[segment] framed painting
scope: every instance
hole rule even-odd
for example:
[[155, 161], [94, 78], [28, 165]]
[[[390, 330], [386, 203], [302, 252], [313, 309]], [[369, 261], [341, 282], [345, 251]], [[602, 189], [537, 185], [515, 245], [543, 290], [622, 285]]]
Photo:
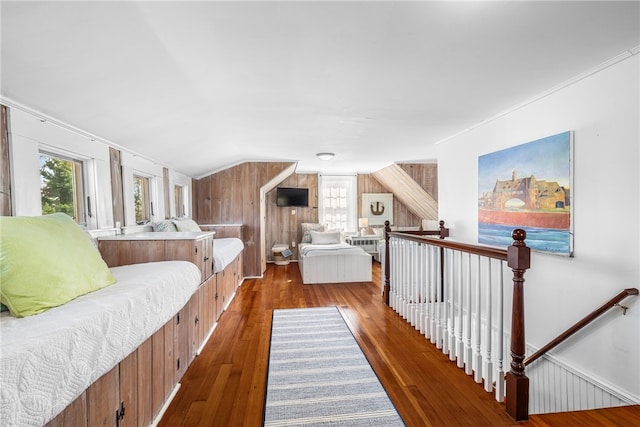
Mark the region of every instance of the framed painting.
[[533, 250], [569, 256], [573, 256], [573, 214], [572, 210], [573, 164], [573, 131], [561, 133], [478, 157], [478, 243], [500, 246], [512, 244], [511, 232], [516, 228], [523, 228], [527, 233], [526, 244]]
[[392, 226], [393, 222], [393, 193], [362, 193], [362, 217], [368, 219], [368, 225], [384, 225], [384, 222], [388, 220]]

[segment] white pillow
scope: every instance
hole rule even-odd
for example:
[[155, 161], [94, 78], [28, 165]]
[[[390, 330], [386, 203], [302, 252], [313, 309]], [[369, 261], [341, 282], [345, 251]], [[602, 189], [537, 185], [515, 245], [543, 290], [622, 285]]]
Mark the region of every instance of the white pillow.
[[340, 231], [330, 232], [320, 232], [311, 230], [310, 232], [311, 236], [312, 244], [324, 245], [327, 244], [335, 244], [340, 243]]
[[181, 220], [172, 220], [175, 225], [178, 231], [183, 232], [200, 232], [202, 231], [198, 224], [194, 221], [191, 219], [185, 219]]

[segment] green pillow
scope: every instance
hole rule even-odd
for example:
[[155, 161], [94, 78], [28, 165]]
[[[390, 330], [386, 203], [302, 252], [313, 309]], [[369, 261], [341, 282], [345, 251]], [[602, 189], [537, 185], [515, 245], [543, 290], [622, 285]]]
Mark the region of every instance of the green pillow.
[[89, 238], [80, 227], [67, 214], [57, 213], [38, 217], [0, 217], [0, 302], [8, 307], [13, 316], [23, 317], [43, 312], [50, 308], [61, 305], [79, 296], [115, 283], [115, 279]]

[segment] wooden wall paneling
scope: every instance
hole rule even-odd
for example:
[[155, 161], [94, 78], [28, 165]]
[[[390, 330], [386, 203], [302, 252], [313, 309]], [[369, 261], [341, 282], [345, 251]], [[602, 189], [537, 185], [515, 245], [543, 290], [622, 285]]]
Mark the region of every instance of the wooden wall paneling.
[[165, 341], [164, 337], [165, 331], [164, 327], [156, 331], [152, 337], [152, 382], [152, 418], [156, 416], [162, 408], [165, 397], [165, 358]]
[[197, 212], [197, 221], [201, 223], [208, 223], [211, 221], [212, 209], [214, 202], [211, 198], [211, 177], [209, 176], [196, 181], [196, 194], [194, 210]]
[[164, 214], [165, 219], [169, 219], [171, 216], [170, 191], [174, 191], [168, 187], [170, 187], [169, 173], [169, 169], [163, 166], [163, 178], [164, 200], [164, 204], [165, 216]]
[[136, 427], [138, 424], [138, 386], [137, 382], [138, 378], [137, 372], [138, 366], [138, 353], [135, 349], [133, 352], [119, 363], [119, 388], [120, 396], [119, 400], [124, 408], [124, 415], [117, 427]]
[[131, 249], [131, 263], [135, 264], [139, 263], [161, 261], [165, 260], [165, 241], [161, 240], [147, 240], [145, 241], [131, 241], [130, 245]]
[[132, 262], [131, 245], [130, 241], [123, 242], [111, 241], [105, 240], [107, 241], [100, 240], [98, 244], [101, 255], [108, 267], [112, 267], [131, 264]]
[[[393, 193], [393, 190], [386, 187], [381, 183], [371, 174], [363, 174], [358, 176], [358, 214], [363, 216], [362, 205], [362, 193]], [[394, 196], [394, 217], [393, 226], [419, 226], [421, 222], [421, 219], [411, 212], [398, 198]]]
[[198, 214], [197, 209], [198, 202], [197, 204], [198, 192], [198, 180], [191, 178], [191, 194], [190, 205], [188, 215], [197, 222], [199, 222]]
[[373, 173], [374, 178], [388, 188], [393, 189], [394, 197], [399, 199], [414, 215], [421, 219], [429, 219], [434, 220], [438, 219], [438, 205], [436, 200], [430, 195], [399, 166], [394, 164]]
[[437, 163], [401, 163], [397, 165], [400, 167], [429, 194], [437, 201], [438, 199], [438, 170]]
[[[260, 187], [292, 165], [292, 162], [251, 162], [241, 164], [203, 178], [197, 181], [198, 195], [196, 201], [197, 221], [202, 224], [229, 223], [240, 223], [245, 225], [243, 240], [245, 244], [244, 261], [244, 276], [256, 276], [261, 274], [260, 211]], [[211, 210], [207, 213], [207, 196], [210, 200]]]
[[86, 391], [85, 391], [52, 420], [46, 424], [46, 427], [86, 427], [88, 422], [87, 415], [87, 406]]
[[223, 184], [224, 184], [222, 175], [218, 173], [209, 177], [210, 183], [211, 210], [208, 223], [220, 223], [222, 216], [222, 207], [223, 201], [222, 194]]
[[114, 368], [102, 376], [87, 389], [87, 401], [88, 423], [90, 427], [116, 426], [116, 410], [120, 407], [119, 392], [119, 367], [117, 364]]
[[153, 375], [153, 349], [152, 336], [137, 348], [138, 357], [137, 360], [138, 364], [137, 369], [137, 390], [138, 426], [147, 426], [151, 424], [153, 420], [153, 385], [156, 380]]
[[[314, 223], [318, 221], [317, 202], [317, 189], [318, 181], [317, 174], [293, 174], [282, 182], [279, 186], [286, 187], [309, 188], [309, 203], [308, 207], [276, 207], [276, 200], [277, 188], [275, 188], [268, 192], [266, 200], [267, 206], [267, 217], [265, 222], [268, 228], [265, 231], [267, 248], [266, 249], [267, 261], [273, 261], [273, 254], [270, 247], [277, 243], [285, 243], [289, 245], [292, 252], [291, 260], [298, 260], [298, 250], [297, 245], [300, 241], [302, 235], [301, 224], [307, 222]], [[292, 242], [296, 242], [296, 246], [292, 247]], [[296, 214], [291, 214], [293, 210]]]
[[239, 192], [238, 171], [238, 167], [234, 167], [224, 170], [221, 174], [221, 180], [224, 184], [221, 189], [222, 201], [220, 208], [220, 220], [216, 223], [233, 223], [238, 211], [242, 208], [240, 203], [241, 193]]
[[9, 108], [3, 105], [0, 105], [0, 215], [4, 216], [8, 216], [12, 215], [11, 186], [11, 170], [10, 163], [9, 140]]
[[259, 245], [260, 236], [259, 211], [259, 184], [261, 175], [256, 167], [252, 167], [248, 164], [244, 164], [241, 171], [242, 193], [242, 222], [245, 226], [245, 274], [249, 276], [258, 276], [261, 274], [260, 259], [257, 248]]
[[124, 195], [122, 173], [121, 152], [113, 147], [109, 147], [110, 161], [111, 193], [112, 191], [112, 206], [114, 221], [114, 226], [118, 221], [122, 225], [124, 225]]

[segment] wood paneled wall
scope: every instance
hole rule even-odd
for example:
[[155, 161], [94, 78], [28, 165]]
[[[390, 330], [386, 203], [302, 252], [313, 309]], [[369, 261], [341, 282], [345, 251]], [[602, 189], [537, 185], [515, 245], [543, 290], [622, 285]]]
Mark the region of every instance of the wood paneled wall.
[[199, 224], [244, 224], [244, 276], [261, 276], [260, 217], [260, 188], [285, 169], [290, 166], [291, 162], [247, 162], [224, 170], [195, 181], [194, 190], [193, 217]]
[[1, 114], [0, 139], [0, 215], [4, 216], [8, 216], [12, 215], [11, 190], [11, 174], [10, 167], [9, 144], [9, 135], [8, 131], [9, 115], [9, 108], [3, 105], [0, 105]]
[[[437, 200], [431, 195], [403, 168], [396, 164], [392, 164], [372, 174], [376, 180], [382, 184], [394, 194], [394, 201], [397, 199], [411, 211], [417, 218], [431, 220], [438, 220], [438, 205]], [[417, 174], [418, 164], [413, 164], [413, 167], [407, 168]], [[424, 179], [421, 175], [418, 179]]]
[[[266, 222], [267, 226], [265, 231], [266, 249], [265, 247], [267, 261], [273, 261], [273, 254], [271, 250], [274, 244], [279, 243], [288, 244], [293, 253], [290, 259], [298, 259], [297, 245], [300, 241], [302, 236], [301, 223], [318, 223], [318, 212], [317, 208], [318, 204], [318, 174], [293, 174], [277, 186], [286, 187], [309, 188], [309, 207], [276, 207], [276, 188], [270, 191], [266, 195]], [[297, 243], [295, 247], [291, 244], [293, 242]]]
[[[260, 231], [260, 208], [259, 204], [260, 188], [292, 164], [284, 162], [271, 163], [254, 162], [241, 164], [203, 178], [194, 182], [194, 219], [201, 224], [244, 224], [245, 262], [245, 276], [257, 276], [261, 274]], [[289, 245], [293, 253], [291, 260], [298, 260], [297, 245], [302, 237], [301, 224], [305, 222], [318, 223], [318, 174], [292, 174], [277, 186], [309, 188], [309, 204], [308, 208], [276, 207], [276, 188], [266, 193], [265, 225], [265, 254], [268, 261], [273, 261], [272, 246], [276, 243], [285, 243]], [[437, 199], [437, 164], [404, 164], [400, 166], [427, 192]], [[362, 193], [384, 193], [393, 192], [393, 188], [386, 188], [370, 174], [360, 174], [358, 178], [358, 212], [361, 212]], [[422, 220], [413, 213], [394, 196], [394, 226], [419, 226]], [[291, 246], [295, 240], [296, 247]]]

